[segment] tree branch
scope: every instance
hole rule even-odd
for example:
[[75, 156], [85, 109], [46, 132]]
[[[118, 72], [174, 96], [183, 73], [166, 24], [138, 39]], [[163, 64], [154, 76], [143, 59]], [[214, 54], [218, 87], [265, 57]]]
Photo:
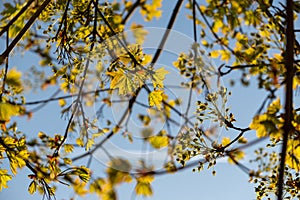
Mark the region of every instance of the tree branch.
[[283, 137], [281, 153], [281, 158], [280, 162], [279, 175], [277, 189], [277, 199], [282, 200], [283, 198], [284, 173], [287, 146], [289, 135], [293, 129], [291, 122], [293, 118], [293, 113], [292, 115], [293, 107], [293, 78], [294, 74], [293, 70], [294, 56], [294, 31], [293, 8], [293, 0], [286, 0], [286, 12], [287, 16], [286, 21], [286, 30], [285, 34], [286, 38], [285, 64], [286, 72], [286, 76], [285, 83], [286, 81], [285, 102], [285, 116], [283, 130], [284, 130]]
[[43, 3], [36, 11], [28, 21], [22, 29], [4, 52], [0, 55], [0, 64], [3, 64], [4, 60], [8, 57], [9, 54], [18, 43], [21, 39], [23, 36], [35, 21], [41, 13], [51, 1], [52, 0], [45, 0]]
[[24, 13], [35, 0], [29, 0], [23, 8], [22, 6], [22, 9], [8, 22], [9, 23], [5, 25], [0, 31], [0, 36], [1, 36], [6, 32], [7, 32], [12, 24], [14, 24], [15, 21]]

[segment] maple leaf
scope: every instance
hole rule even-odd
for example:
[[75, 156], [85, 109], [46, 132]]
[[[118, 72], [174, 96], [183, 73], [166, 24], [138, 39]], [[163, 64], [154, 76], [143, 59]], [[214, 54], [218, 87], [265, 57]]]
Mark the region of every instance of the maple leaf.
[[163, 88], [163, 80], [165, 79], [165, 75], [169, 73], [168, 71], [164, 69], [164, 67], [163, 67], [161, 68], [160, 68], [154, 71], [154, 75], [153, 73], [152, 78], [153, 87], [156, 88], [156, 87]]
[[156, 106], [159, 111], [162, 107], [161, 102], [162, 104], [163, 96], [163, 91], [161, 90], [154, 90], [156, 91], [152, 91], [149, 95], [148, 99], [149, 101], [149, 105], [152, 106]]
[[106, 72], [106, 74], [114, 78], [112, 80], [110, 86], [111, 89], [118, 89], [119, 91], [119, 95], [125, 95], [133, 92], [136, 88], [136, 86], [133, 81], [124, 71], [125, 70], [119, 69], [118, 71], [112, 72]]

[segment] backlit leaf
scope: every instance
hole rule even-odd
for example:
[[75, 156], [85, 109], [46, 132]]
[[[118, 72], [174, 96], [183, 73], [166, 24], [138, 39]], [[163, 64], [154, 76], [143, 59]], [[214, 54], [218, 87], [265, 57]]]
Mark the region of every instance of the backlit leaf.
[[1, 102], [0, 105], [0, 122], [3, 123], [10, 121], [11, 117], [16, 116], [17, 116], [23, 112], [24, 110], [21, 106], [12, 104], [10, 103], [5, 102]]
[[135, 187], [135, 191], [137, 195], [150, 196], [153, 194], [151, 186], [149, 183], [139, 182], [138, 181]]
[[222, 146], [225, 146], [230, 143], [230, 138], [226, 137], [225, 136], [222, 140]]
[[159, 111], [162, 107], [163, 93], [163, 91], [161, 90], [156, 90], [152, 91], [149, 95], [148, 99], [150, 107], [151, 106], [156, 106]]
[[157, 135], [159, 136], [152, 136], [149, 138], [148, 139], [149, 142], [153, 148], [158, 149], [168, 146], [169, 141], [167, 136], [161, 136]]
[[110, 86], [111, 89], [118, 89], [120, 95], [124, 95], [133, 93], [137, 86], [134, 82], [132, 78], [130, 76], [132, 75], [129, 75], [125, 74], [124, 70], [120, 69], [117, 70], [119, 71], [111, 72], [107, 72], [106, 74], [112, 77], [112, 80]]
[[9, 172], [5, 169], [0, 169], [0, 191], [2, 191], [2, 188], [8, 188], [7, 183], [8, 181], [12, 179], [12, 176], [6, 173]]
[[154, 75], [153, 73], [152, 78], [153, 87], [156, 88], [156, 87], [163, 88], [164, 85], [163, 82], [165, 78], [165, 75], [170, 73], [168, 71], [163, 68], [165, 67], [162, 67], [154, 71]]
[[244, 158], [245, 157], [245, 153], [243, 151], [239, 150], [234, 150], [236, 151], [230, 152], [230, 156], [232, 156], [228, 158], [228, 162], [232, 164], [235, 164], [235, 161], [238, 161]]
[[31, 194], [34, 194], [36, 190], [36, 187], [37, 185], [35, 180], [33, 180], [30, 184], [28, 188], [28, 192]]
[[15, 68], [12, 69], [7, 72], [6, 83], [7, 85], [12, 87], [16, 93], [19, 93], [23, 90], [22, 85], [21, 79], [22, 75], [22, 73]]
[[286, 164], [291, 168], [299, 172], [300, 170], [300, 140], [298, 139], [292, 139], [288, 141], [287, 147]]

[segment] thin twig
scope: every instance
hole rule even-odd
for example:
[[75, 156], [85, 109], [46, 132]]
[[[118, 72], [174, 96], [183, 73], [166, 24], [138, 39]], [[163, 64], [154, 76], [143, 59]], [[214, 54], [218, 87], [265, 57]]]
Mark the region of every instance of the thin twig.
[[125, 24], [129, 18], [133, 13], [139, 5], [141, 1], [142, 0], [137, 0], [130, 8], [127, 13], [125, 17], [122, 19], [121, 24]]
[[164, 33], [160, 43], [156, 51], [152, 60], [151, 64], [152, 68], [157, 61], [163, 49], [169, 35], [171, 30], [172, 29], [180, 8], [182, 3], [183, 3], [183, 0], [178, 0], [176, 4], [174, 9], [173, 10], [172, 14], [166, 29]]
[[[77, 94], [61, 96], [59, 97], [55, 97], [49, 98], [42, 100], [33, 101], [24, 103], [25, 104], [21, 103], [16, 104], [18, 105], [31, 105], [42, 104], [47, 103], [53, 101], [57, 101], [61, 99], [67, 99], [71, 98], [76, 97], [80, 94], [78, 92]], [[102, 89], [91, 91], [86, 92], [82, 92], [81, 96], [82, 95], [83, 96], [94, 93], [96, 94], [97, 93], [109, 91], [112, 91], [112, 89], [108, 88], [106, 89]]]

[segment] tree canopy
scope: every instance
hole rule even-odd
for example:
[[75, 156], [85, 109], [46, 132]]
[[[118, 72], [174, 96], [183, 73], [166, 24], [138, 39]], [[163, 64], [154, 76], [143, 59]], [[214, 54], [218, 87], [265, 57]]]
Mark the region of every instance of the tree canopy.
[[[203, 170], [209, 170], [216, 176], [215, 167], [220, 159], [225, 157], [232, 166], [239, 168], [248, 175], [258, 199], [300, 199], [300, 106], [296, 99], [299, 92], [300, 78], [300, 61], [299, 24], [300, 0], [282, 2], [269, 0], [244, 1], [234, 0], [179, 0], [175, 1], [161, 0], [119, 0], [109, 1], [87, 0], [59, 0], [29, 1], [16, 0], [4, 3], [0, 13], [1, 63], [0, 106], [0, 162], [9, 164], [0, 166], [0, 191], [7, 187], [8, 182], [17, 176], [22, 168], [30, 169], [28, 191], [31, 195], [37, 192], [47, 199], [55, 199], [56, 188], [71, 186], [76, 195], [96, 194], [103, 199], [117, 199], [117, 185], [135, 182], [135, 195], [151, 196], [154, 192], [151, 185], [157, 175], [179, 173], [184, 169], [199, 173]], [[265, 98], [259, 98], [255, 113], [243, 113], [252, 119], [244, 125], [231, 109], [234, 96], [230, 89], [238, 85], [254, 88], [264, 94]], [[48, 106], [50, 111], [42, 120], [47, 121], [47, 117], [55, 115], [61, 118], [65, 125], [59, 128], [60, 133], [32, 128], [32, 132], [28, 133], [19, 126], [20, 120], [26, 118], [29, 127], [36, 127], [29, 120]], [[105, 164], [105, 173], [97, 173], [91, 164], [95, 159]], [[146, 160], [147, 154], [165, 158], [158, 164]], [[19, 58], [22, 53], [28, 63], [12, 66], [10, 62]], [[140, 152], [138, 159], [126, 154], [132, 146]], [[117, 145], [122, 155], [115, 156], [109, 144]], [[31, 99], [31, 93], [44, 94], [43, 98]], [[251, 166], [244, 164], [247, 159], [251, 161]], [[245, 108], [250, 102], [240, 102]]]

